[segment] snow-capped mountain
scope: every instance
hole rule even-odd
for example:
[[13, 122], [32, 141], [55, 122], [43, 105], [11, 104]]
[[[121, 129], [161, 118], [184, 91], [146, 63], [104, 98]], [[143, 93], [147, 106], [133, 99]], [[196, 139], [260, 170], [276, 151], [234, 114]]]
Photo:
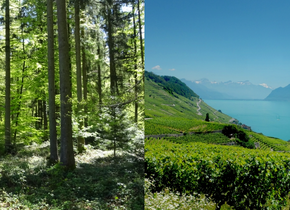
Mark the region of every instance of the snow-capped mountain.
[[220, 82], [210, 81], [205, 78], [197, 80], [189, 81], [185, 79], [180, 79], [182, 81], [202, 98], [205, 99], [263, 99], [267, 97], [271, 93], [272, 89], [268, 85], [264, 83], [257, 85], [252, 84], [249, 80], [244, 81], [234, 82], [230, 80], [225, 82]]

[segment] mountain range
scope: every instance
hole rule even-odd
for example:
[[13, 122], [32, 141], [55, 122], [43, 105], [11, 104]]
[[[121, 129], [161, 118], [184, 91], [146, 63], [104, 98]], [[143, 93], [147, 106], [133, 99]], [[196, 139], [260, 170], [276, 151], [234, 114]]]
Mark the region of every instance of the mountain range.
[[230, 81], [222, 82], [212, 82], [205, 78], [200, 80], [190, 81], [185, 79], [181, 79], [182, 83], [183, 82], [202, 98], [205, 99], [258, 99], [262, 100], [266, 98], [272, 91], [272, 90], [269, 86], [265, 84], [255, 85], [248, 81], [249, 80], [237, 82]]
[[289, 85], [283, 88], [284, 87], [280, 87], [278, 88], [273, 90], [265, 99], [266, 100], [271, 101], [275, 100], [273, 101], [289, 101], [290, 99], [290, 83]]

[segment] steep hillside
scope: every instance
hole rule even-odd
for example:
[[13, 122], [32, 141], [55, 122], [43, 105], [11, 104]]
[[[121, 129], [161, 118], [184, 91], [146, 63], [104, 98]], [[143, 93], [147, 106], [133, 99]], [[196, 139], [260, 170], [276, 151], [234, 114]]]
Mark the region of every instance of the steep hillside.
[[194, 100], [194, 98], [198, 98], [199, 96], [195, 93], [188, 87], [185, 84], [175, 77], [169, 76], [160, 76], [153, 74], [155, 73], [145, 71], [145, 77], [151, 80], [159, 85], [165, 90], [172, 95], [176, 97], [179, 97], [176, 95], [180, 95], [185, 97], [191, 100]]
[[265, 100], [274, 101], [290, 101], [290, 83], [288, 86], [284, 87], [285, 88], [280, 87], [272, 91], [265, 99]]
[[211, 107], [201, 100], [200, 100], [198, 95], [197, 95], [191, 90], [181, 81], [174, 77], [162, 76], [158, 76], [154, 74], [149, 72], [145, 72], [145, 118], [164, 117], [175, 117], [193, 119], [200, 119], [204, 120], [207, 112], [208, 114], [209, 112], [210, 120], [218, 122], [228, 123], [231, 117], [219, 112]]

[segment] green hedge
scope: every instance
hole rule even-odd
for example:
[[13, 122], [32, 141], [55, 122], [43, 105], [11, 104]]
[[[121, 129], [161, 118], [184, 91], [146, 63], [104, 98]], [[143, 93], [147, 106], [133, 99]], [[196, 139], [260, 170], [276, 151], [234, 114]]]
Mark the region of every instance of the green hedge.
[[273, 209], [279, 209], [286, 204], [286, 200], [290, 189], [290, 175], [289, 171], [290, 165], [290, 156], [286, 154], [256, 150], [243, 149], [235, 147], [214, 145], [210, 145], [201, 143], [177, 144], [163, 140], [146, 140], [145, 145], [146, 177], [153, 177], [156, 183], [155, 191], [159, 191], [167, 187], [183, 193], [195, 193], [204, 194], [220, 206], [226, 202], [237, 209], [245, 209], [246, 206], [250, 209], [265, 209], [270, 206]]

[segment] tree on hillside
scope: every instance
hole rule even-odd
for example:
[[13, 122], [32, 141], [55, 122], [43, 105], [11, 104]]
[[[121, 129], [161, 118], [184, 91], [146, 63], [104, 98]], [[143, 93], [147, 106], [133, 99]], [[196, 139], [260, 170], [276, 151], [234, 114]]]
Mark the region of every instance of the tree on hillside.
[[206, 113], [206, 116], [205, 121], [209, 122], [210, 118], [209, 120], [209, 113]]

